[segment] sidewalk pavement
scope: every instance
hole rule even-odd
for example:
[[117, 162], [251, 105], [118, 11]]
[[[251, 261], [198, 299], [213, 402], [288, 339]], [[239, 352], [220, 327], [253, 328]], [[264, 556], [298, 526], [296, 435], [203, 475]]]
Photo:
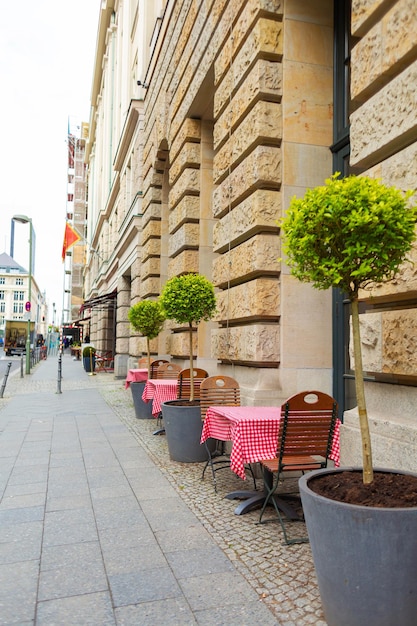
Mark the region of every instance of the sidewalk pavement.
[[243, 482], [227, 470], [219, 475], [219, 493], [215, 494], [209, 478], [201, 482], [202, 465], [170, 462], [165, 437], [153, 437], [154, 421], [136, 419], [130, 392], [124, 389], [124, 383], [105, 372], [92, 376], [83, 371], [82, 363], [65, 354], [62, 358], [62, 382], [58, 386], [58, 357], [39, 362], [27, 377], [10, 376], [0, 406], [0, 625], [38, 626], [131, 625], [202, 625], [324, 626], [309, 545], [283, 546], [278, 524], [256, 525], [257, 511], [239, 517], [233, 514], [236, 503], [224, 499], [222, 493], [241, 487]]

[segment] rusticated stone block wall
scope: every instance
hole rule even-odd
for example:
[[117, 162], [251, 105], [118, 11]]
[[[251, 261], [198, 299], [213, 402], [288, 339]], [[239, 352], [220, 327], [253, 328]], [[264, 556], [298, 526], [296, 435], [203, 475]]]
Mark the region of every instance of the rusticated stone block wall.
[[[410, 309], [401, 311], [387, 311], [376, 313], [366, 313], [361, 316], [361, 336], [364, 370], [372, 374], [388, 374], [398, 376], [416, 377], [417, 368], [417, 309]], [[354, 358], [351, 352], [351, 361], [354, 369]]]
[[217, 220], [213, 234], [213, 250], [219, 254], [213, 265], [213, 280], [222, 290], [218, 296], [218, 309], [216, 317], [222, 327], [212, 333], [212, 351], [221, 361], [262, 365], [279, 366], [279, 243], [277, 222], [280, 212], [282, 117], [282, 70], [283, 34], [282, 11], [280, 7], [273, 15], [266, 17], [243, 12], [242, 19], [235, 24], [214, 64], [214, 82], [215, 86], [213, 144], [214, 149], [213, 176], [215, 187], [213, 194], [213, 215]]
[[[388, 185], [392, 185], [404, 190], [417, 188], [417, 127], [415, 89], [417, 82], [417, 24], [414, 0], [398, 0], [394, 2], [368, 2], [353, 0], [352, 33], [360, 39], [352, 50], [352, 97], [357, 108], [351, 117], [351, 161], [353, 165], [367, 168], [364, 173], [379, 178]], [[372, 285], [361, 293], [361, 298], [372, 306], [372, 310], [361, 316], [362, 341], [366, 369], [372, 373], [417, 376], [415, 357], [415, 328], [417, 285], [417, 248], [414, 248], [395, 279], [384, 284]], [[378, 312], [380, 304], [384, 309]], [[402, 310], [397, 310], [400, 303]]]
[[[328, 148], [332, 140], [332, 2], [286, 4], [278, 0], [211, 0], [204, 2], [188, 0], [173, 6], [165, 37], [145, 100], [144, 129], [144, 165], [142, 255], [140, 296], [146, 297], [162, 289], [166, 278], [189, 271], [201, 272], [214, 282], [217, 290], [218, 307], [215, 319], [196, 334], [196, 353], [202, 358], [212, 358], [225, 364], [275, 369], [275, 376], [257, 377], [260, 387], [273, 384], [275, 393], [286, 395], [279, 387], [282, 337], [286, 327], [282, 313], [301, 324], [303, 333], [308, 327], [308, 303], [303, 305], [304, 319], [293, 292], [284, 310], [281, 283], [281, 250], [278, 221], [290, 195], [311, 181], [318, 184], [331, 172], [331, 157]], [[188, 337], [177, 327], [176, 332], [160, 338], [159, 349], [181, 358], [188, 354]], [[206, 339], [211, 327], [211, 342]], [[298, 364], [303, 367], [301, 353]]]
[[[403, 190], [417, 188], [417, 132], [415, 87], [417, 79], [417, 31], [416, 6], [414, 0], [352, 0], [352, 34], [357, 40], [351, 55], [353, 113], [351, 117], [351, 164], [365, 173]], [[415, 471], [416, 432], [415, 427], [415, 401], [416, 389], [411, 386], [417, 383], [416, 333], [417, 329], [417, 272], [416, 268], [417, 250], [415, 246], [409, 256], [411, 263], [405, 262], [394, 280], [383, 284], [371, 285], [359, 295], [368, 309], [360, 316], [361, 339], [364, 369], [378, 382], [366, 382], [366, 399], [371, 431], [374, 465]], [[360, 438], [357, 409], [346, 412], [341, 441], [341, 463], [347, 465], [360, 463]], [[385, 383], [404, 381], [407, 385]], [[354, 368], [353, 354], [350, 354], [352, 367]]]
[[[352, 50], [352, 98], [357, 108], [351, 116], [351, 164], [368, 168], [401, 151], [405, 147], [415, 143], [417, 135], [417, 123], [415, 113], [415, 88], [417, 77], [417, 22], [415, 18], [415, 2], [411, 0], [397, 0], [397, 2], [366, 2], [354, 0], [352, 7], [352, 35], [361, 37]], [[360, 19], [366, 13], [367, 20]]]

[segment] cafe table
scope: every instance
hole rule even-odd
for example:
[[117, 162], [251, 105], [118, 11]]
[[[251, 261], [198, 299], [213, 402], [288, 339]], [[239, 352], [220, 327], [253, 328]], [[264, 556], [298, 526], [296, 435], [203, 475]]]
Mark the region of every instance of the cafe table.
[[161, 406], [163, 402], [166, 402], [177, 398], [177, 379], [148, 379], [143, 390], [142, 398], [144, 402], [149, 402], [153, 399], [152, 413], [153, 417], [157, 418], [162, 409]]
[[[264, 459], [274, 458], [276, 454], [281, 407], [247, 406], [230, 406], [225, 405], [208, 407], [202, 431], [201, 444], [209, 438], [232, 442], [230, 457], [230, 464], [231, 470], [244, 480], [246, 479], [245, 470], [245, 464], [257, 462]], [[243, 514], [262, 504], [265, 494], [260, 492], [248, 491], [237, 491], [225, 496], [229, 499], [247, 499], [235, 509], [235, 514]], [[330, 457], [337, 467], [340, 463], [340, 421], [337, 419]]]
[[71, 346], [71, 356], [75, 356], [76, 358], [76, 360], [80, 360], [81, 350], [81, 346]]
[[140, 368], [138, 369], [132, 369], [128, 370], [128, 373], [125, 382], [125, 389], [129, 389], [130, 383], [135, 382], [143, 382], [147, 380], [148, 374], [148, 368]]

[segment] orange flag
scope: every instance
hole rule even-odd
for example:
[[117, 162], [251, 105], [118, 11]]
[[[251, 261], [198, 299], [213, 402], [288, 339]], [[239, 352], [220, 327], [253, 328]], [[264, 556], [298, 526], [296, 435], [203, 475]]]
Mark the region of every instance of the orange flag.
[[62, 252], [62, 260], [64, 263], [67, 250], [77, 242], [81, 239], [80, 235], [72, 228], [68, 222], [66, 222]]

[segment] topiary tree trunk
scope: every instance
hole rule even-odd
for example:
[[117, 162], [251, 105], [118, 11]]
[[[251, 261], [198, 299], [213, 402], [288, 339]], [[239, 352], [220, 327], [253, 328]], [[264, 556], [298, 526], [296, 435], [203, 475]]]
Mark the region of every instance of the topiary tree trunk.
[[160, 298], [161, 303], [167, 318], [175, 320], [178, 324], [187, 324], [189, 331], [189, 352], [190, 374], [190, 401], [194, 400], [193, 350], [193, 324], [197, 325], [203, 320], [208, 321], [213, 315], [216, 309], [216, 300], [213, 285], [204, 275], [191, 273], [174, 277], [167, 281], [162, 291]]

